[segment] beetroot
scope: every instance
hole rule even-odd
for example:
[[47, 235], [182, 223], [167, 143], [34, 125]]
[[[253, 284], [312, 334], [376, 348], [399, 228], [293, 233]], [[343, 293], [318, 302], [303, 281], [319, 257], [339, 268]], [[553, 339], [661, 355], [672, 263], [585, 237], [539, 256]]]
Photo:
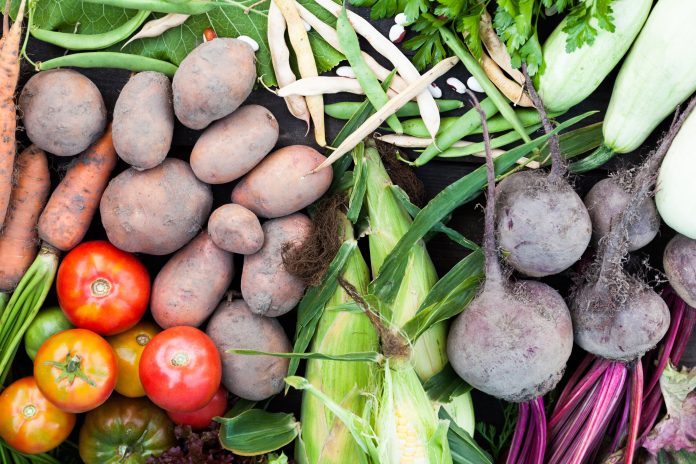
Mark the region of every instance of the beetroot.
[[663, 261], [663, 265], [665, 273], [671, 285], [676, 293], [691, 307], [696, 307], [696, 241], [678, 233], [667, 245], [664, 252]]
[[[628, 205], [630, 194], [628, 187], [633, 184], [630, 171], [620, 176], [616, 176], [601, 180], [595, 184], [585, 197], [584, 202], [591, 218], [593, 231], [593, 242], [597, 245], [600, 239], [608, 234], [612, 220], [619, 217], [621, 213]], [[651, 242], [659, 231], [660, 221], [653, 197], [648, 197], [643, 200], [636, 211], [636, 217], [627, 228], [628, 251], [634, 251], [641, 248]]]
[[494, 215], [496, 201], [494, 172], [485, 118], [482, 114], [488, 169], [488, 192], [485, 219], [484, 245], [486, 280], [480, 293], [454, 321], [449, 332], [447, 350], [450, 362], [456, 372], [474, 387], [489, 394], [509, 401], [522, 402], [537, 398], [552, 389], [560, 379], [572, 349], [572, 331], [570, 315], [563, 299], [555, 290], [543, 283], [534, 281], [521, 281], [510, 283], [504, 276], [496, 254]]

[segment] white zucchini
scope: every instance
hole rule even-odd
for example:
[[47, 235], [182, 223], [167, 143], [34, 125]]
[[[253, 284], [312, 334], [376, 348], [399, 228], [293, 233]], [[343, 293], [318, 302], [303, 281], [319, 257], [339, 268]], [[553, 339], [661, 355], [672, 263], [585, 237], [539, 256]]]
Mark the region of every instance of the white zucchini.
[[567, 34], [563, 31], [568, 19], [563, 20], [547, 39], [542, 48], [545, 66], [539, 77], [537, 89], [548, 111], [564, 111], [581, 102], [596, 89], [626, 53], [640, 31], [650, 11], [652, 0], [614, 0], [612, 6], [615, 28], [613, 33], [597, 27], [598, 31], [595, 41], [571, 52], [566, 51]]
[[692, 239], [696, 239], [696, 111], [694, 111], [687, 118], [671, 145], [661, 165], [656, 188], [656, 203], [660, 216], [674, 230]]
[[614, 87], [603, 125], [604, 145], [617, 153], [626, 153], [634, 150], [642, 144], [661, 121], [696, 90], [696, 54], [693, 49], [696, 44], [696, 0], [660, 0], [656, 4], [621, 68]]

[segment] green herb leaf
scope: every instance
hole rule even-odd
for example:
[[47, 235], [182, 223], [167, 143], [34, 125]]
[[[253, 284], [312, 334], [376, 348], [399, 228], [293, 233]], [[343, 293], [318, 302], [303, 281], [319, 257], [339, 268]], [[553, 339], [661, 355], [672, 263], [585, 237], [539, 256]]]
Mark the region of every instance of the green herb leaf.
[[215, 418], [216, 421], [222, 424], [219, 433], [220, 442], [224, 448], [242, 456], [251, 456], [264, 454], [281, 448], [292, 442], [299, 435], [300, 425], [292, 414], [278, 413], [272, 413], [258, 409], [251, 409], [231, 418]]

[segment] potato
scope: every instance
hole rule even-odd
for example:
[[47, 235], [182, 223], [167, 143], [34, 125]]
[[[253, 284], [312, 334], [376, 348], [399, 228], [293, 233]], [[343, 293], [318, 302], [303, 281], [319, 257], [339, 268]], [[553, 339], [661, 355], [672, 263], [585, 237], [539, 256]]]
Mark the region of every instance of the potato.
[[192, 129], [202, 129], [208, 126], [211, 122], [230, 114], [240, 106], [252, 91], [256, 79], [255, 56], [253, 50], [248, 44], [240, 40], [228, 38], [218, 38], [198, 45], [181, 63], [172, 81], [174, 110], [179, 122]]
[[260, 223], [257, 217], [250, 211], [242, 206], [234, 204], [226, 204], [216, 209], [211, 215], [208, 222], [208, 232], [213, 242], [222, 249], [233, 253], [244, 254], [253, 254], [260, 250], [264, 242], [264, 234]]
[[184, 325], [198, 327], [206, 320], [215, 309], [229, 287], [234, 274], [232, 254], [217, 247], [210, 238], [207, 232], [203, 231], [183, 248], [173, 255], [157, 275], [154, 281], [151, 294], [150, 308], [153, 316], [158, 325], [165, 328]]
[[332, 170], [327, 168], [313, 174], [308, 173], [327, 159], [311, 147], [299, 145], [293, 145], [277, 150], [269, 155], [236, 185], [232, 193], [232, 202], [244, 206], [259, 216], [270, 218], [285, 216], [298, 211], [320, 198], [328, 189], [332, 181]]
[[156, 166], [162, 162], [166, 157], [171, 145], [174, 127], [174, 117], [172, 103], [172, 93], [170, 81], [164, 74], [149, 71], [136, 74], [124, 86], [116, 102], [113, 117], [113, 142], [118, 155], [126, 162], [138, 169], [148, 169]]
[[196, 143], [192, 151], [190, 159], [191, 166], [198, 179], [210, 184], [220, 184], [230, 182], [244, 175], [260, 162], [274, 147], [278, 139], [279, 132], [278, 123], [272, 113], [262, 106], [256, 105], [250, 105], [241, 107], [231, 114], [209, 126]]
[[195, 236], [207, 219], [212, 207], [213, 196], [210, 187], [197, 179], [187, 162], [177, 159], [166, 159], [163, 163], [152, 169], [141, 171], [131, 168], [123, 172], [110, 181], [101, 199], [100, 208], [102, 222], [110, 242], [124, 251], [161, 255], [172, 253], [186, 244]]
[[241, 291], [244, 298], [252, 312], [270, 317], [276, 317], [286, 313], [293, 309], [302, 297], [305, 287], [302, 280], [286, 271], [282, 259], [282, 249], [285, 244], [300, 244], [311, 232], [312, 224], [308, 217], [298, 213], [286, 217], [270, 220], [263, 224], [264, 240], [263, 247], [257, 253], [245, 256], [241, 279]]
[[243, 299], [234, 301], [224, 301], [219, 305], [208, 324], [206, 333], [214, 342], [219, 350], [223, 366], [222, 384], [232, 393], [242, 398], [253, 401], [263, 400], [281, 391], [284, 387], [284, 378], [288, 372], [289, 360], [271, 356], [242, 355], [226, 353], [229, 349], [249, 349], [270, 352], [292, 352], [292, 345], [277, 320], [253, 314]]
[[38, 147], [57, 156], [73, 156], [87, 149], [104, 131], [106, 124], [106, 108], [100, 92], [92, 81], [78, 72], [67, 69], [57, 69], [37, 73], [28, 80], [19, 97], [20, 114], [28, 137]]

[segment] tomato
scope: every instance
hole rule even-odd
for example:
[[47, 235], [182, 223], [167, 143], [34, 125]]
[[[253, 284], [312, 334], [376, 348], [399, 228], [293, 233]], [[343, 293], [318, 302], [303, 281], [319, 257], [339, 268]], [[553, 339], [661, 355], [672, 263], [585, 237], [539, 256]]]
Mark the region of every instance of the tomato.
[[25, 349], [29, 357], [34, 360], [36, 353], [45, 340], [55, 334], [74, 327], [59, 307], [52, 307], [41, 311], [32, 322], [27, 331], [24, 337]]
[[60, 265], [57, 275], [56, 285], [59, 303], [69, 319], [75, 326], [93, 331], [102, 335], [113, 335], [133, 327], [142, 317], [148, 305], [150, 293], [150, 280], [146, 267], [133, 255], [123, 251], [104, 241], [93, 241], [80, 244], [67, 254]]
[[134, 327], [117, 335], [107, 338], [107, 340], [112, 347], [117, 357], [118, 371], [118, 378], [115, 389], [118, 393], [130, 398], [145, 396], [145, 392], [139, 377], [139, 365], [142, 352], [147, 344], [161, 329], [153, 323], [147, 322], [140, 322]]
[[79, 435], [79, 455], [86, 464], [143, 464], [151, 457], [157, 456], [175, 445], [175, 439], [172, 423], [164, 412], [145, 398], [125, 398], [114, 394], [106, 403], [87, 414]]
[[48, 401], [38, 388], [35, 379], [31, 377], [25, 377], [13, 383], [0, 394], [0, 436], [11, 446], [18, 451], [29, 454], [43, 453], [54, 448], [64, 441], [70, 434], [75, 424], [76, 415], [62, 411]]
[[187, 413], [181, 413], [168, 411], [167, 414], [175, 423], [183, 425], [189, 425], [195, 430], [199, 430], [207, 428], [210, 424], [214, 417], [222, 417], [227, 410], [227, 391], [222, 387], [220, 387], [208, 404], [199, 410]]
[[85, 412], [98, 406], [108, 399], [114, 388], [117, 376], [117, 366], [116, 357], [108, 342], [95, 333], [84, 329], [71, 329], [51, 336], [38, 350], [34, 364], [34, 374], [39, 389], [51, 402], [64, 411], [76, 413]]
[[191, 412], [202, 408], [208, 404], [218, 389], [221, 379], [221, 360], [214, 342], [203, 332], [196, 328], [185, 326], [177, 326], [165, 330], [154, 337], [146, 346], [142, 354], [139, 369], [140, 378], [147, 395], [154, 403], [166, 410], [178, 412]]

